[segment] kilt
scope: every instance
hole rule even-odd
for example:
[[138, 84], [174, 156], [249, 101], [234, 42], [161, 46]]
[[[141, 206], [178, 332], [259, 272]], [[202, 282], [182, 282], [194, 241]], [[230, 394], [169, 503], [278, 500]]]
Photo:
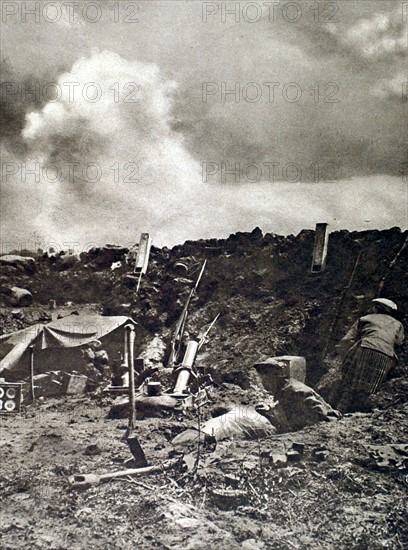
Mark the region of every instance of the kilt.
[[375, 393], [388, 372], [393, 366], [395, 362], [394, 358], [372, 349], [359, 346], [346, 356], [343, 366], [343, 385], [353, 391], [362, 391], [370, 394]]

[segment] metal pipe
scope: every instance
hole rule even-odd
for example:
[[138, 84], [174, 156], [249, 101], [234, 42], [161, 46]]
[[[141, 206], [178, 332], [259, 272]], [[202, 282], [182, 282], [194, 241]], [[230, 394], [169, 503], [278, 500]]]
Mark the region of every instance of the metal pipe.
[[171, 345], [171, 349], [170, 356], [168, 362], [168, 367], [173, 367], [177, 361], [179, 353], [181, 341], [183, 336], [187, 318], [188, 314], [188, 310], [191, 300], [197, 291], [197, 289], [203, 274], [206, 266], [207, 260], [205, 260], [203, 264], [196, 282], [194, 288], [191, 289], [187, 299], [180, 317], [177, 322], [175, 330], [172, 338]]
[[198, 348], [198, 342], [192, 340], [188, 342], [187, 347], [182, 364], [180, 368], [175, 388], [173, 394], [177, 395], [181, 395], [185, 394], [189, 381], [191, 375], [191, 371], [195, 360]]

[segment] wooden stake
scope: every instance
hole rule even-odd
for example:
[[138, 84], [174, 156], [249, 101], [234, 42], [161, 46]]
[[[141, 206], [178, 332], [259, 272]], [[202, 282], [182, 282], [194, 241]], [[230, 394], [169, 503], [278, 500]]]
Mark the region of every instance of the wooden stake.
[[313, 251], [313, 257], [312, 261], [311, 272], [314, 273], [322, 272], [325, 270], [327, 253], [328, 249], [329, 229], [327, 223], [317, 223], [315, 231], [315, 239]]
[[142, 271], [140, 271], [138, 279], [137, 287], [136, 291], [136, 295], [138, 293], [141, 281], [142, 275]]
[[136, 419], [135, 391], [134, 366], [134, 352], [135, 334], [134, 325], [128, 324], [125, 328], [128, 332], [128, 361], [129, 383], [129, 420], [127, 433], [127, 437], [131, 434], [135, 427]]
[[128, 351], [129, 347], [128, 344], [129, 336], [128, 332], [127, 327], [125, 327], [124, 336], [124, 344], [123, 363], [124, 365], [128, 366]]
[[35, 404], [35, 398], [34, 377], [34, 345], [30, 345], [29, 348], [29, 359], [30, 381], [30, 397], [33, 403]]

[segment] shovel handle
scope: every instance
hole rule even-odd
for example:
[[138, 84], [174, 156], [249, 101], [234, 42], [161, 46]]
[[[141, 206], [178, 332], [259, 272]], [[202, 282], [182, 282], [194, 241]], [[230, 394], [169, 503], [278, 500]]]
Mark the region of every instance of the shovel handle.
[[95, 474], [89, 474], [69, 476], [68, 480], [73, 488], [80, 488], [117, 478], [127, 476], [147, 475], [161, 472], [172, 468], [179, 460], [171, 460], [160, 465], [138, 468], [128, 469], [106, 474], [99, 475]]
[[100, 475], [94, 474], [87, 474], [83, 475], [79, 474], [80, 475], [73, 475], [68, 477], [68, 481], [72, 487], [77, 488], [86, 487], [100, 483], [101, 479]]
[[111, 473], [105, 474], [100, 475], [100, 481], [103, 481], [125, 476], [131, 476], [146, 475], [155, 473], [159, 472], [163, 470], [163, 465], [159, 465], [157, 466], [151, 466], [140, 468], [133, 468], [119, 471]]

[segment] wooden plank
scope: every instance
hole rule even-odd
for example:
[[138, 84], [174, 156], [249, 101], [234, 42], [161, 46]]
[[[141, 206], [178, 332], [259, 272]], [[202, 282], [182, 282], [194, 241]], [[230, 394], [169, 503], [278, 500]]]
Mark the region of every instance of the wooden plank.
[[142, 233], [140, 238], [134, 272], [140, 275], [144, 275], [147, 271], [149, 259], [151, 244], [151, 238], [149, 233]]
[[329, 227], [327, 223], [317, 223], [315, 231], [315, 240], [314, 244], [312, 264], [311, 269], [312, 273], [316, 273], [324, 271], [326, 266], [326, 262], [328, 249], [329, 231]]

